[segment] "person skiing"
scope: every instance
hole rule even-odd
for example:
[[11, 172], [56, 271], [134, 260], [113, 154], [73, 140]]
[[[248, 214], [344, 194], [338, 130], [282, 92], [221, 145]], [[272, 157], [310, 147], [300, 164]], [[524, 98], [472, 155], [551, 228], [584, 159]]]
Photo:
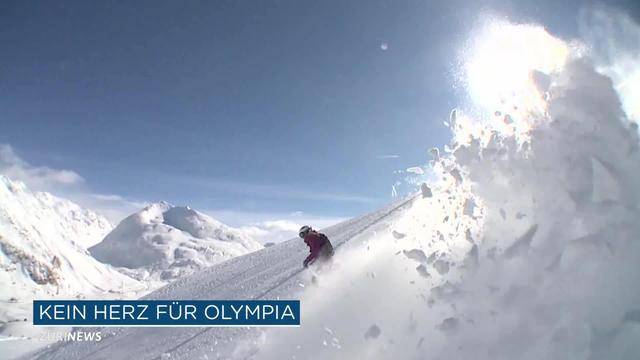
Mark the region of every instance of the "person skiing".
[[300, 228], [299, 235], [309, 247], [310, 253], [303, 262], [303, 266], [306, 268], [318, 259], [318, 258], [324, 261], [332, 257], [334, 252], [333, 247], [327, 236], [314, 230], [309, 226], [305, 225]]

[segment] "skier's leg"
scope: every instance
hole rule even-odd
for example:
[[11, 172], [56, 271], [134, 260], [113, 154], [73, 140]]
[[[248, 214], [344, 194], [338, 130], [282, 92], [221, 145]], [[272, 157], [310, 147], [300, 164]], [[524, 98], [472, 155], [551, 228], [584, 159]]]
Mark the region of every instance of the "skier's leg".
[[329, 269], [331, 268], [333, 252], [333, 248], [329, 242], [322, 247], [319, 258], [319, 265], [318, 270], [322, 270]]

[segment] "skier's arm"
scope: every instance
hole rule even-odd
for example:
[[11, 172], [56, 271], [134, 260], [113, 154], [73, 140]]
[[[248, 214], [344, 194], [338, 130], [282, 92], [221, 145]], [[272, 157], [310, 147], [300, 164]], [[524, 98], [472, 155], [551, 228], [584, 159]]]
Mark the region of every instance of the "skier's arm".
[[310, 236], [304, 238], [305, 243], [307, 244], [310, 250], [310, 253], [304, 261], [303, 264], [306, 267], [315, 261], [315, 260], [318, 256], [320, 252], [319, 239], [317, 236], [310, 235]]
[[314, 262], [317, 257], [319, 252], [318, 249], [312, 241], [308, 242], [305, 239], [305, 241], [309, 247], [310, 251], [310, 253], [303, 262], [303, 266], [306, 267], [312, 263]]
[[306, 267], [311, 264], [312, 264], [314, 260], [315, 260], [317, 256], [315, 253], [311, 252], [303, 262], [303, 266]]

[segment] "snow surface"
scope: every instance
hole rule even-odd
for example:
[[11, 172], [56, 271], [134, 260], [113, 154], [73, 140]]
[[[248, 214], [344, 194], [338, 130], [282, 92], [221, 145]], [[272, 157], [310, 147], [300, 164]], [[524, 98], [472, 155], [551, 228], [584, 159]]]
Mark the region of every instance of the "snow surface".
[[111, 229], [111, 224], [104, 218], [67, 200], [56, 197], [48, 193], [30, 191], [25, 184], [0, 175], [0, 325], [0, 339], [4, 342], [17, 337], [33, 336], [38, 331], [31, 326], [31, 301], [35, 298], [64, 298], [134, 296], [147, 289], [145, 285], [92, 258], [86, 249], [104, 237]]
[[162, 202], [149, 205], [140, 211], [126, 218], [98, 244], [89, 249], [92, 255], [98, 260], [121, 268], [122, 271], [142, 280], [169, 281], [189, 274], [222, 261], [260, 249], [262, 246], [239, 230], [231, 228], [206, 215], [187, 207], [179, 207]]
[[[311, 283], [311, 273], [302, 271], [302, 261], [308, 252], [308, 248], [301, 240], [296, 238], [247, 255], [241, 256], [206, 269], [191, 276], [181, 278], [145, 297], [151, 299], [259, 299], [294, 298], [305, 289], [302, 285]], [[125, 359], [134, 358], [147, 359], [176, 358], [183, 359], [224, 357], [251, 353], [254, 342], [259, 341], [265, 335], [261, 329], [253, 328], [100, 328], [104, 338], [100, 343], [58, 343], [32, 357], [42, 359], [63, 359], [96, 358]], [[340, 254], [344, 244], [368, 237], [387, 228], [390, 221], [401, 213], [410, 203], [409, 199], [356, 219], [347, 221], [323, 230], [331, 239]], [[334, 266], [338, 268], [349, 266], [339, 256]], [[324, 301], [328, 306], [330, 302], [325, 297]]]
[[161, 299], [220, 299], [299, 298], [302, 303], [302, 326], [298, 328], [134, 328], [100, 329], [107, 337], [100, 343], [58, 343], [32, 356], [37, 359], [218, 359], [310, 359], [319, 358], [348, 359], [636, 359], [640, 351], [640, 211], [638, 207], [640, 166], [637, 125], [628, 120], [611, 80], [595, 71], [586, 51], [549, 35], [542, 27], [500, 23], [480, 33], [470, 48], [467, 80], [474, 111], [454, 110], [449, 123], [453, 134], [452, 142], [428, 164], [436, 180], [429, 182], [429, 196], [415, 196], [403, 206], [393, 206], [325, 230], [338, 248], [332, 266], [321, 270], [301, 271], [300, 264], [306, 253], [305, 245], [296, 239], [227, 261], [176, 281], [147, 297]]
[[[12, 298], [19, 302], [32, 299], [35, 294], [44, 297], [67, 296], [75, 296], [113, 291], [115, 287], [141, 288], [142, 284], [95, 260], [88, 253], [86, 248], [95, 243], [111, 230], [111, 226], [106, 219], [67, 200], [61, 199], [44, 192], [31, 192], [24, 183], [12, 181], [0, 174], [0, 267], [1, 300], [6, 301]], [[0, 321], [9, 321], [7, 317], [1, 316]]]
[[[224, 260], [262, 248], [262, 246], [240, 231], [229, 227], [208, 216], [187, 207], [175, 207], [165, 203], [152, 204], [125, 219], [115, 228], [103, 217], [74, 203], [47, 193], [30, 191], [25, 184], [0, 175], [0, 315], [0, 352], [9, 352], [17, 354], [26, 349], [45, 345], [41, 338], [45, 337], [46, 329], [33, 327], [31, 323], [31, 301], [36, 298], [136, 298], [172, 280]], [[95, 252], [95, 259], [90, 252]]]

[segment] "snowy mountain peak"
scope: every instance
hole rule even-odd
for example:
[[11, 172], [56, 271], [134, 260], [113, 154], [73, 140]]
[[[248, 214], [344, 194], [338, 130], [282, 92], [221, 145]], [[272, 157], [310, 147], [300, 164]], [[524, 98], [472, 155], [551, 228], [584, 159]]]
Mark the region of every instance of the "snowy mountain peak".
[[103, 236], [111, 230], [112, 226], [106, 218], [90, 210], [84, 208], [70, 201], [59, 198], [49, 193], [43, 192], [33, 192], [23, 183], [19, 181], [14, 181], [0, 174], [0, 226], [5, 226], [5, 238], [11, 237], [7, 234], [13, 230], [24, 233], [35, 234], [39, 236], [55, 234], [61, 234], [69, 241], [80, 248], [86, 248], [100, 241]]
[[148, 205], [140, 211], [126, 218], [98, 244], [90, 248], [91, 254], [100, 261], [119, 267], [126, 268], [134, 271], [123, 270], [139, 278], [146, 278], [150, 276], [158, 280], [168, 280], [189, 274], [196, 270], [261, 248], [261, 245], [240, 231], [227, 226], [207, 215], [185, 206], [174, 206], [166, 202], [159, 202]]
[[170, 203], [165, 201], [160, 201], [158, 202], [152, 203], [146, 206], [143, 210], [164, 212], [173, 207], [175, 206]]
[[[7, 301], [9, 296], [24, 304], [28, 304], [35, 296], [63, 296], [68, 297], [117, 291], [123, 286], [129, 289], [142, 288], [140, 283], [93, 259], [85, 249], [101, 240], [113, 227], [105, 218], [72, 202], [44, 192], [33, 192], [23, 183], [0, 175], [0, 286], [4, 291], [2, 301]], [[14, 315], [0, 312], [0, 321], [10, 320]], [[14, 306], [16, 314], [25, 309]]]

